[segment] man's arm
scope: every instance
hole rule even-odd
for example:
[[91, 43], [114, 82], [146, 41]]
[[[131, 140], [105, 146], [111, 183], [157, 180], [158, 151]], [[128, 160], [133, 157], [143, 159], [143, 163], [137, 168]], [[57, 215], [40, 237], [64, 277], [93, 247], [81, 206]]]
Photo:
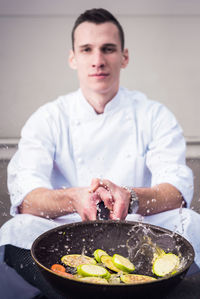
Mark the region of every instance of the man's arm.
[[99, 200], [97, 195], [91, 193], [89, 188], [84, 187], [80, 188], [71, 188], [55, 190], [51, 190], [46, 188], [38, 188], [30, 192], [24, 199], [22, 203], [19, 207], [19, 212], [22, 213], [32, 214], [38, 216], [52, 219], [61, 216], [65, 215], [69, 213], [77, 212], [81, 216], [82, 220], [95, 220], [97, 212], [97, 204]]
[[185, 204], [184, 200], [181, 194], [177, 189], [177, 188], [172, 185], [168, 183], [163, 183], [150, 188], [134, 188], [134, 190], [138, 196], [139, 200], [139, 206], [138, 213], [144, 216], [155, 214], [169, 210], [175, 209], [180, 207]]

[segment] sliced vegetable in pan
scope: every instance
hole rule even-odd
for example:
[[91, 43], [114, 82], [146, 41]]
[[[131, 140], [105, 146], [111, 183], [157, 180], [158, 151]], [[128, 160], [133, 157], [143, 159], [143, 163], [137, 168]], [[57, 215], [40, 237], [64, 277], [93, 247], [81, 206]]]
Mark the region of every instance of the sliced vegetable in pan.
[[[155, 281], [157, 279], [153, 277], [145, 275], [145, 273], [133, 274], [132, 273], [135, 269], [134, 264], [127, 258], [116, 253], [112, 257], [105, 251], [101, 249], [96, 249], [93, 254], [95, 259], [85, 255], [76, 254], [64, 255], [61, 259], [62, 263], [66, 266], [66, 270], [63, 265], [57, 264], [52, 265], [50, 269], [58, 274], [68, 278], [79, 280], [84, 282], [104, 284], [106, 283], [113, 284], [125, 283], [126, 284], [136, 284]], [[180, 258], [176, 255], [172, 253], [165, 253], [164, 249], [159, 248], [155, 250], [153, 258], [151, 260], [149, 271], [152, 271], [153, 275], [159, 277], [163, 277], [169, 275], [173, 275], [177, 271], [180, 264]], [[74, 275], [66, 272], [68, 266], [72, 268], [67, 272], [73, 272]]]
[[97, 262], [100, 263], [101, 261], [101, 256], [104, 256], [102, 255], [106, 256], [109, 254], [105, 253], [107, 252], [101, 249], [98, 249], [94, 251], [94, 256]]
[[128, 272], [133, 272], [135, 269], [135, 267], [131, 261], [130, 263], [130, 260], [118, 254], [114, 254], [113, 257], [113, 262], [115, 266], [123, 271], [127, 272], [130, 273]]
[[66, 255], [61, 258], [62, 263], [63, 263], [68, 266], [73, 267], [77, 267], [82, 264], [91, 264], [95, 265], [96, 263], [96, 261], [92, 258], [85, 255], [75, 254], [71, 255]]
[[169, 274], [174, 274], [177, 270], [180, 263], [179, 257], [176, 255], [172, 253], [166, 253], [156, 258], [154, 262], [153, 263], [152, 272], [156, 275], [162, 277], [163, 277]]
[[123, 282], [127, 284], [134, 284], [143, 283], [147, 282], [156, 281], [156, 279], [150, 276], [143, 275], [131, 274], [124, 274], [120, 276], [122, 282]]
[[59, 271], [60, 272], [65, 272], [65, 267], [59, 264], [54, 264], [51, 266], [51, 270], [55, 271], [55, 272]]
[[110, 285], [111, 284], [119, 284], [121, 282], [120, 275], [119, 273], [114, 273], [116, 274], [111, 274], [111, 275], [108, 281]]
[[115, 264], [113, 262], [113, 258], [111, 256], [107, 255], [103, 255], [102, 257], [101, 255], [101, 261], [104, 266], [109, 269], [115, 272], [121, 272], [121, 270], [115, 266]]
[[65, 267], [59, 264], [54, 264], [51, 266], [51, 270], [60, 275], [68, 278], [74, 278], [74, 275], [71, 274], [64, 271], [66, 270]]
[[97, 277], [81, 277], [77, 279], [79, 280], [79, 281], [91, 283], [100, 284], [108, 284], [108, 282], [105, 278]]
[[78, 266], [77, 269], [78, 274], [84, 277], [100, 277], [108, 279], [110, 277], [110, 273], [103, 267], [96, 265], [89, 265], [83, 264]]

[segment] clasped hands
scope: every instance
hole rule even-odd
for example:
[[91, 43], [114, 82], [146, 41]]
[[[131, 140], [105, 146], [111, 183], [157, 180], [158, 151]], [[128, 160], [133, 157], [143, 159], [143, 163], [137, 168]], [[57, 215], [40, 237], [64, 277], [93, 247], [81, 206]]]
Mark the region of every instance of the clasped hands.
[[75, 200], [74, 205], [75, 210], [79, 213], [83, 221], [90, 220], [97, 220], [97, 204], [103, 200], [105, 207], [109, 208], [110, 214], [109, 218], [113, 220], [124, 220], [128, 214], [128, 210], [130, 199], [130, 192], [124, 188], [115, 184], [109, 180], [97, 178], [93, 179], [89, 188], [82, 188], [79, 191], [79, 199]]

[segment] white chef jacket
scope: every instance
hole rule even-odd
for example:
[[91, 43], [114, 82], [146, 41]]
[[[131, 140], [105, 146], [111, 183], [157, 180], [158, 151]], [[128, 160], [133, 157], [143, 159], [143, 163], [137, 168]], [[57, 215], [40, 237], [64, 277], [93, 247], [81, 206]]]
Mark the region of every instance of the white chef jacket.
[[[145, 95], [139, 92], [120, 88], [116, 96], [106, 105], [104, 113], [98, 115], [86, 100], [80, 90], [61, 97], [54, 101], [46, 104], [40, 108], [32, 115], [23, 128], [18, 150], [10, 162], [8, 168], [8, 185], [11, 201], [11, 214], [13, 218], [4, 224], [0, 231], [0, 245], [9, 244], [24, 248], [30, 249], [35, 238], [45, 231], [58, 225], [75, 221], [81, 221], [80, 216], [76, 213], [60, 217], [54, 220], [50, 220], [27, 214], [18, 214], [18, 207], [29, 192], [39, 187], [45, 187], [51, 189], [81, 186], [89, 186], [92, 178], [97, 177], [109, 179], [118, 185], [124, 185], [136, 187], [149, 187], [161, 183], [171, 183], [181, 192], [189, 207], [193, 193], [193, 183], [192, 172], [185, 164], [185, 143], [181, 129], [172, 113], [163, 105], [157, 102], [149, 100]], [[155, 223], [163, 218], [164, 213], [151, 216], [144, 217], [144, 221]], [[128, 219], [134, 220], [138, 219], [138, 215], [128, 215]]]

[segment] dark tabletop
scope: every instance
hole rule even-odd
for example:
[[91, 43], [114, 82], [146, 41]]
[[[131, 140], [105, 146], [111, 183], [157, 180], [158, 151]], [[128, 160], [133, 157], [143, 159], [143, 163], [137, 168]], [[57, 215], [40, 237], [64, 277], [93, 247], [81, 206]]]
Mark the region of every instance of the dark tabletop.
[[200, 299], [200, 269], [195, 265], [197, 264], [193, 264], [190, 268], [187, 274], [183, 280], [172, 290], [172, 292], [167, 295], [166, 295], [164, 299]]

